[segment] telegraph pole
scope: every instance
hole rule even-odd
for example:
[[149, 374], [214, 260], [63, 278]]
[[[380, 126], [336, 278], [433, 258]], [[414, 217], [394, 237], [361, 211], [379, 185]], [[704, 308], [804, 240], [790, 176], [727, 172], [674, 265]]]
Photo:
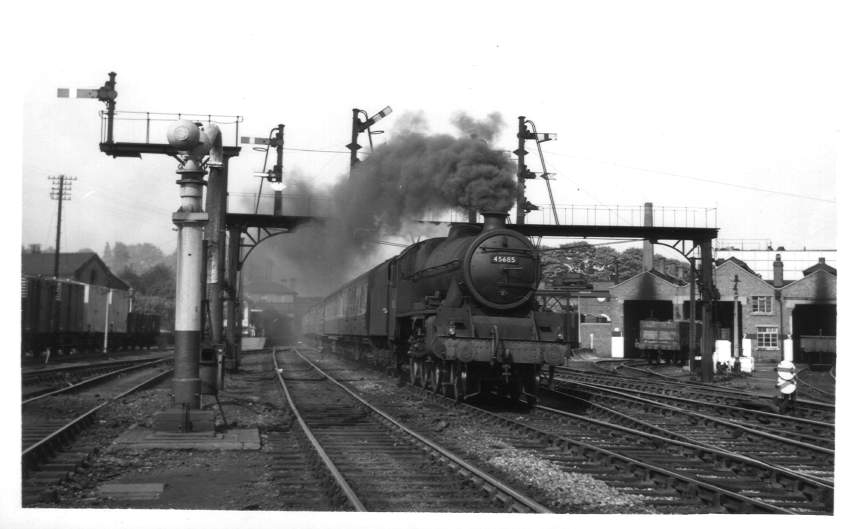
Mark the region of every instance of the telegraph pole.
[[61, 234], [62, 214], [62, 203], [66, 200], [71, 200], [70, 194], [72, 183], [77, 178], [63, 175], [58, 176], [50, 176], [47, 178], [53, 182], [51, 187], [50, 198], [58, 201], [58, 214], [54, 260], [54, 277], [59, 278], [59, 263]]

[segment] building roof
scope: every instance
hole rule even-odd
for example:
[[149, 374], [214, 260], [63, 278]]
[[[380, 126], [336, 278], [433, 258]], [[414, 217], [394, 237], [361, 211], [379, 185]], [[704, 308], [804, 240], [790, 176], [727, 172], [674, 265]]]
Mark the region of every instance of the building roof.
[[653, 268], [648, 271], [647, 273], [654, 275], [666, 281], [675, 285], [682, 286], [688, 283], [668, 274], [660, 271]]
[[723, 263], [727, 262], [731, 262], [737, 264], [741, 268], [758, 277], [762, 277], [752, 269], [742, 260], [734, 256], [730, 256], [732, 257], [718, 259], [718, 267], [722, 265]]
[[837, 269], [825, 263], [825, 258], [819, 258], [819, 262], [816, 264], [802, 271], [804, 276], [804, 277], [809, 275], [819, 270], [822, 270], [833, 275], [837, 275]]
[[[54, 262], [55, 254], [51, 253], [24, 253], [22, 256], [22, 273], [35, 276], [48, 276], [52, 277], [54, 272]], [[58, 276], [62, 278], [73, 278], [76, 272], [92, 259], [97, 258], [96, 254], [92, 252], [86, 252], [64, 253], [60, 253]]]
[[[125, 290], [131, 288], [125, 282], [113, 274], [109, 268], [95, 252], [59, 252], [59, 264], [58, 277], [86, 282], [84, 278], [77, 277], [78, 272], [85, 266], [94, 260], [106, 272], [109, 287]], [[55, 253], [23, 253], [21, 273], [25, 275], [34, 276], [53, 277]]]

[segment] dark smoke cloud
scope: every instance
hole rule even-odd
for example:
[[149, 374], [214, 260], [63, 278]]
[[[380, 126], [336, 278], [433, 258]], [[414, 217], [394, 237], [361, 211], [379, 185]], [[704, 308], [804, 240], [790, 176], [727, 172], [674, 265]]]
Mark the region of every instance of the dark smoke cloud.
[[460, 130], [465, 135], [474, 139], [479, 138], [489, 142], [493, 141], [501, 131], [505, 123], [500, 113], [496, 112], [489, 114], [485, 120], [477, 120], [467, 114], [462, 112], [457, 112], [452, 118], [452, 124]]
[[433, 227], [414, 222], [429, 213], [438, 213], [453, 209], [499, 210], [506, 211], [512, 207], [516, 197], [515, 163], [505, 154], [490, 147], [484, 140], [494, 138], [502, 121], [498, 114], [492, 114], [480, 123], [463, 114], [456, 115], [453, 122], [466, 136], [474, 133], [475, 137], [454, 137], [446, 134], [430, 135], [421, 133], [428, 128], [421, 114], [408, 114], [401, 124], [403, 128], [356, 166], [350, 177], [344, 176], [329, 190], [317, 190], [308, 185], [309, 179], [288, 174], [286, 194], [298, 193], [316, 203], [325, 201], [329, 215], [323, 222], [304, 226], [293, 233], [271, 239], [260, 254], [274, 260], [280, 268], [281, 277], [298, 277], [299, 291], [307, 295], [324, 295], [381, 260], [399, 252], [401, 248], [389, 248], [375, 243], [389, 236], [403, 236], [407, 242], [436, 235]]

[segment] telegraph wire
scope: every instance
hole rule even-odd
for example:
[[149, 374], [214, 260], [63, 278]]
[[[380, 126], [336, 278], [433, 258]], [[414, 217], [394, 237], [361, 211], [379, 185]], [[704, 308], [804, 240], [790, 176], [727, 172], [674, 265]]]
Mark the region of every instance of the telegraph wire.
[[701, 177], [697, 177], [678, 173], [643, 168], [615, 162], [600, 160], [592, 158], [570, 155], [553, 151], [544, 151], [550, 154], [581, 160], [590, 161], [596, 163], [611, 165], [617, 167], [649, 173], [670, 176], [708, 183], [767, 193], [782, 195], [811, 200], [835, 204], [834, 200], [788, 192], [762, 188], [742, 184], [738, 184]]

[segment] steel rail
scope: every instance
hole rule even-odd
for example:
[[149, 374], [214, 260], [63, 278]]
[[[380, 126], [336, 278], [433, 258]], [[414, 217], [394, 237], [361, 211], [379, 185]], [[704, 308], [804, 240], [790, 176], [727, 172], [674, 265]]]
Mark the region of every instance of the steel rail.
[[[634, 473], [635, 468], [643, 468], [645, 478], [654, 479], [660, 476], [665, 476], [685, 485], [684, 490], [696, 488], [709, 494], [711, 498], [724, 497], [738, 505], [743, 504], [751, 505], [759, 512], [787, 514], [798, 514], [793, 511], [764, 502], [678, 472], [633, 458], [627, 455], [537, 428], [529, 425], [465, 403], [455, 405], [485, 416], [514, 428], [529, 431], [538, 436], [544, 437], [550, 445], [562, 449], [566, 444], [566, 449], [585, 455], [592, 453], [605, 457], [609, 462], [614, 460], [618, 461]], [[674, 443], [692, 452], [706, 451], [725, 457], [733, 457], [749, 464], [749, 458], [690, 443], [672, 440], [656, 435], [564, 412], [538, 404], [535, 409], [559, 415], [567, 415], [579, 420], [594, 423], [609, 428], [638, 436], [646, 437], [665, 444]], [[417, 386], [411, 386], [432, 398], [455, 402], [447, 397]], [[833, 488], [808, 476], [791, 476], [795, 479], [802, 479], [813, 482], [812, 486], [819, 488]]]
[[95, 384], [109, 378], [117, 376], [124, 373], [149, 367], [170, 361], [170, 357], [156, 360], [144, 362], [144, 363], [133, 365], [86, 379], [75, 384], [42, 394], [30, 398], [21, 402], [22, 406], [42, 399], [79, 389], [91, 385]]
[[[561, 373], [567, 376], [576, 375], [588, 378], [598, 377], [607, 379], [621, 388], [625, 387], [631, 391], [642, 391], [648, 395], [662, 396], [666, 398], [685, 398], [671, 395], [671, 393], [681, 394], [682, 391], [696, 392], [702, 390], [704, 395], [713, 397], [717, 400], [722, 399], [749, 397], [757, 401], [772, 401], [772, 398], [761, 394], [722, 388], [710, 385], [685, 383], [677, 381], [658, 384], [651, 382], [646, 382], [639, 379], [623, 377], [612, 374], [595, 373], [572, 368], [556, 367], [556, 373]], [[834, 406], [826, 403], [797, 398], [797, 404], [808, 406], [809, 410], [813, 412], [834, 415]], [[777, 417], [800, 421], [811, 421], [815, 423], [824, 423], [822, 421], [772, 414]], [[645, 391], [648, 386], [658, 386], [662, 391], [655, 392]], [[644, 386], [644, 390], [630, 389], [634, 386]]]
[[[804, 481], [816, 481], [828, 487], [833, 487], [834, 481], [814, 476], [750, 456], [708, 444], [691, 438], [687, 436], [635, 418], [624, 413], [592, 402], [588, 400], [570, 395], [571, 399], [577, 400], [602, 410], [607, 413], [637, 424], [641, 427], [659, 432], [665, 436], [678, 439], [684, 442], [705, 447], [708, 450], [726, 454], [742, 462], [747, 462], [770, 471], [781, 469], [785, 474]], [[829, 449], [778, 436], [735, 423], [666, 405], [634, 397], [624, 396], [628, 400], [632, 399], [688, 416], [692, 416], [707, 422], [712, 422], [792, 446], [834, 457], [834, 451]], [[556, 391], [548, 390], [554, 393], [564, 395]], [[585, 420], [596, 420], [589, 418], [581, 417]]]
[[92, 420], [94, 416], [97, 412], [115, 401], [155, 383], [171, 374], [174, 370], [166, 370], [115, 396], [108, 398], [107, 400], [72, 420], [39, 441], [31, 445], [22, 452], [22, 467], [25, 471], [35, 465], [37, 458], [55, 442], [61, 442], [70, 435], [75, 428], [84, 426], [88, 421]]
[[[742, 455], [687, 441], [681, 441], [654, 434], [577, 415], [545, 406], [538, 405], [537, 409], [556, 415], [567, 417], [571, 419], [583, 421], [620, 431], [629, 435], [645, 437], [655, 441], [677, 445], [684, 449], [705, 452], [738, 462], [754, 466], [798, 480], [811, 487], [825, 489], [829, 492], [833, 492], [833, 487], [829, 484], [808, 476], [791, 472], [784, 468], [762, 462]], [[708, 483], [703, 484], [713, 487], [719, 491], [723, 491], [729, 496], [737, 499], [744, 498], [755, 505], [765, 505], [777, 510], [778, 512], [793, 513], [793, 511], [773, 506], [762, 501], [753, 499]], [[660, 469], [674, 476], [689, 478], [674, 471], [650, 465], [654, 469]], [[697, 479], [693, 481], [697, 483], [703, 483]]]
[[[709, 383], [688, 381], [684, 382], [673, 377], [631, 365], [624, 365], [617, 367], [637, 371], [641, 373], [660, 378], [673, 385], [695, 388], [706, 389], [716, 393], [725, 393], [739, 397], [743, 395], [754, 399], [767, 400], [772, 400], [772, 397], [763, 394], [737, 389], [719, 386]], [[811, 406], [816, 408], [821, 407], [834, 413], [834, 405], [828, 402], [813, 400], [802, 398], [798, 398], [797, 403]], [[804, 384], [806, 383], [802, 381], [798, 375], [798, 381]], [[808, 369], [804, 368], [799, 373], [805, 372]], [[822, 390], [812, 387], [818, 391], [823, 392]]]
[[[811, 419], [801, 418], [723, 404], [706, 402], [673, 395], [664, 395], [630, 388], [625, 390], [632, 393], [631, 398], [644, 398], [658, 404], [663, 404], [653, 399], [664, 399], [689, 405], [719, 408], [742, 415], [747, 415], [757, 419], [761, 418], [770, 421], [779, 421], [802, 427], [818, 428], [831, 431], [834, 439], [834, 423], [818, 421]], [[589, 386], [601, 391], [617, 392], [623, 390], [621, 387], [562, 379], [556, 379], [559, 383]]]
[[487, 484], [493, 489], [499, 491], [502, 498], [508, 497], [524, 506], [528, 511], [538, 513], [552, 513], [549, 509], [498, 480], [467, 463], [457, 456], [423, 436], [405, 426], [355, 393], [342, 383], [336, 380], [300, 353], [297, 349], [293, 349], [297, 355], [313, 367], [330, 381], [335, 384], [388, 424], [413, 438], [464, 471], [467, 475], [471, 475]]
[[[86, 360], [97, 359], [102, 360], [103, 355], [101, 354], [95, 358], [89, 358], [82, 356], [74, 358], [80, 362], [57, 363], [49, 367], [34, 368], [31, 366], [22, 366], [22, 379], [25, 384], [30, 382], [29, 378], [41, 378], [47, 376], [84, 370], [105, 367], [120, 366], [163, 359], [172, 357], [174, 355], [166, 354], [159, 355], [153, 354], [148, 358], [120, 358], [109, 360], [87, 363]], [[29, 370], [24, 370], [24, 368], [29, 368]]]
[[[594, 384], [575, 382], [569, 382], [570, 385], [587, 388], [610, 394], [623, 399], [661, 408], [713, 422], [772, 440], [814, 452], [834, 457], [835, 451], [829, 448], [812, 444], [778, 435], [742, 424], [703, 414], [656, 401]], [[817, 423], [828, 427], [829, 423]], [[571, 399], [577, 397], [570, 395]]]
[[[292, 412], [302, 430], [323, 463], [330, 473], [335, 482], [344, 495], [346, 499], [355, 510], [359, 512], [366, 512], [367, 510], [357, 495], [316, 438], [309, 427], [303, 419], [294, 402], [282, 375], [283, 370], [279, 366], [277, 358], [277, 348], [272, 350], [272, 356], [276, 374], [279, 384], [284, 394]], [[325, 373], [321, 373], [326, 377]]]
[[[709, 383], [694, 381], [683, 381], [674, 377], [625, 363], [613, 369], [601, 368], [609, 372], [611, 377], [618, 377], [615, 371], [619, 369], [629, 369], [644, 374], [659, 378], [672, 385], [688, 388], [704, 389], [709, 390], [715, 393], [725, 393], [737, 396], [746, 396], [756, 399], [771, 400], [772, 397], [759, 393], [721, 386]], [[820, 406], [825, 408], [834, 410], [834, 405], [828, 403], [817, 401], [811, 401], [804, 399], [798, 399], [797, 402], [810, 404], [814, 406]], [[558, 366], [557, 370], [574, 372], [583, 370]], [[599, 360], [595, 363], [601, 363], [607, 360]], [[801, 373], [807, 370], [803, 369]]]

